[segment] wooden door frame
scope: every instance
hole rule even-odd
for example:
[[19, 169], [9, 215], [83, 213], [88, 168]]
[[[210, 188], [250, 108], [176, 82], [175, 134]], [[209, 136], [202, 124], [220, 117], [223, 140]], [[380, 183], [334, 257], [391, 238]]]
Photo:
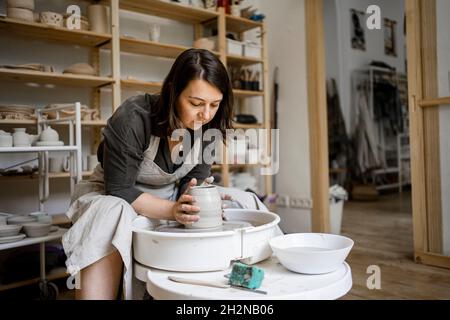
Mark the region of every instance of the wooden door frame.
[[[439, 155], [439, 118], [438, 109], [433, 107], [450, 103], [450, 97], [437, 98], [437, 73], [436, 4], [436, 0], [405, 0], [405, 8], [407, 28], [408, 90], [410, 126], [412, 194], [413, 216], [414, 258], [417, 263], [450, 268], [450, 258], [437, 253], [442, 247], [442, 218]], [[326, 86], [324, 39], [323, 0], [305, 0], [307, 63], [310, 158], [311, 166], [311, 186], [313, 203], [312, 214], [312, 231], [317, 232], [329, 232], [329, 179]]]
[[412, 193], [414, 248], [414, 258], [417, 263], [450, 268], [450, 257], [441, 255], [442, 251], [442, 208], [440, 170], [439, 129], [439, 110], [436, 106], [449, 103], [450, 97], [438, 98], [437, 65], [436, 0], [406, 0], [405, 5], [407, 28], [408, 85], [410, 128]]
[[327, 107], [326, 92], [326, 80], [324, 38], [323, 0], [305, 0], [306, 42], [307, 53], [308, 105], [310, 157], [311, 176], [312, 212], [312, 232], [330, 232], [329, 201], [329, 178], [328, 143]]

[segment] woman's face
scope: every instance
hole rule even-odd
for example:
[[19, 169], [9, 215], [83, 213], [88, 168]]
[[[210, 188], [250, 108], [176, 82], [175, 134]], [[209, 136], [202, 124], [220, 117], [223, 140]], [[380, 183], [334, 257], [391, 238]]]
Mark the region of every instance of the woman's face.
[[179, 97], [176, 106], [178, 115], [185, 128], [196, 130], [209, 122], [213, 119], [219, 108], [220, 102], [222, 101], [223, 95], [220, 90], [210, 84], [204, 80], [191, 80], [188, 84]]

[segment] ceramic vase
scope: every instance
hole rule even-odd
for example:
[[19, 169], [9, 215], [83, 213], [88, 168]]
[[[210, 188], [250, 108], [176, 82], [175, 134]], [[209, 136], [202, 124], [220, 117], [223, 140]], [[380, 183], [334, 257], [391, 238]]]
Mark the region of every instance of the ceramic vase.
[[222, 202], [220, 194], [218, 190], [215, 186], [210, 185], [206, 186], [199, 186], [193, 187], [189, 190], [188, 194], [194, 197], [193, 205], [198, 206], [201, 210], [197, 213], [200, 218], [198, 221], [190, 225], [186, 225], [187, 228], [197, 229], [216, 228], [222, 226], [223, 222], [222, 217]]
[[14, 147], [27, 147], [31, 146], [31, 142], [29, 137], [27, 133], [25, 132], [26, 130], [26, 128], [14, 128], [13, 139], [13, 143]]
[[97, 33], [109, 33], [108, 24], [108, 16], [107, 7], [103, 5], [99, 5], [95, 4], [97, 5], [89, 5], [87, 8], [87, 15], [89, 22], [91, 31], [93, 31]]

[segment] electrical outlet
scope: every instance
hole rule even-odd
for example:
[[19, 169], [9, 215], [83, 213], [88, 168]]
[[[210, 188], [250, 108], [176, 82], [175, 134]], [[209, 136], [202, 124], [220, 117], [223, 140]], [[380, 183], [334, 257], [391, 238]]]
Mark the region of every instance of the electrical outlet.
[[290, 200], [290, 206], [293, 208], [302, 208], [303, 206], [303, 199], [296, 197], [292, 197]]
[[277, 198], [276, 203], [278, 207], [289, 207], [289, 196], [283, 196], [281, 195]]
[[290, 200], [290, 207], [295, 208], [299, 208], [306, 209], [311, 208], [311, 200], [306, 198], [296, 197], [292, 197]]

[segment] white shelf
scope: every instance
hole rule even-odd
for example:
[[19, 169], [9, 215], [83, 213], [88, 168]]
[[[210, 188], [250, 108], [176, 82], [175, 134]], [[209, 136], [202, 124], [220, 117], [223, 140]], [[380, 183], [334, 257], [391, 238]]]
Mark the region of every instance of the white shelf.
[[0, 147], [0, 153], [10, 153], [29, 152], [33, 152], [52, 151], [76, 151], [78, 147], [74, 146], [64, 146], [54, 147], [45, 146], [41, 147]]
[[27, 237], [22, 240], [19, 241], [0, 244], [0, 251], [8, 249], [16, 248], [30, 245], [61, 239], [62, 235], [68, 230], [63, 228], [59, 228], [59, 230], [51, 233], [44, 237], [29, 238]]

